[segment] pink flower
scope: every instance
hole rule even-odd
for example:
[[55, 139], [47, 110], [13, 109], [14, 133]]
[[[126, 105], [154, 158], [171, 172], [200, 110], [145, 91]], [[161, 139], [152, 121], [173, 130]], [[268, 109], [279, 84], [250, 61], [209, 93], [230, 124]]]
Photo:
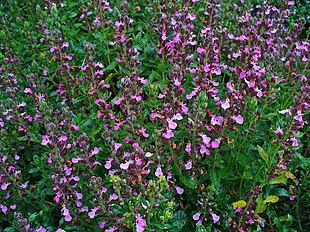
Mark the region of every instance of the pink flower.
[[47, 230], [41, 226], [39, 226], [41, 227], [37, 229], [36, 232], [46, 232]]
[[29, 88], [25, 88], [24, 93], [32, 93], [31, 89]]
[[242, 116], [240, 115], [236, 116], [232, 116], [232, 119], [236, 121], [236, 123], [241, 125], [242, 124], [244, 123], [244, 120]]
[[240, 77], [241, 79], [245, 78], [245, 73], [246, 75], [245, 70], [242, 70], [241, 74], [240, 72]]
[[111, 202], [109, 201], [114, 200], [118, 199], [118, 195], [115, 193], [114, 193], [109, 196], [109, 200], [107, 201]]
[[168, 125], [170, 129], [175, 129], [177, 127], [177, 123], [174, 122], [170, 119], [166, 120], [168, 121]]
[[197, 48], [197, 53], [199, 53], [200, 54], [205, 52], [205, 49], [204, 49], [200, 47]]
[[185, 151], [189, 153], [190, 151], [191, 153], [191, 146], [190, 141], [186, 146]]
[[230, 101], [227, 97], [224, 103], [223, 101], [221, 104], [221, 107], [225, 110], [229, 108], [230, 108], [230, 104], [229, 103]]
[[187, 106], [183, 104], [182, 107], [182, 112], [187, 115], [188, 113], [188, 107]]
[[61, 48], [67, 47], [65, 48], [69, 47], [69, 43], [68, 42], [64, 42], [66, 43], [63, 43], [62, 47]]
[[149, 158], [150, 157], [154, 154], [151, 154], [153, 153], [147, 152], [146, 151], [145, 156]]
[[211, 142], [211, 147], [214, 148], [214, 149], [219, 147], [221, 139], [215, 139], [215, 140]]
[[120, 168], [124, 170], [127, 170], [129, 166], [132, 162], [132, 160], [129, 160], [128, 162], [120, 164]]
[[2, 190], [6, 190], [7, 188], [11, 183], [7, 182], [6, 183], [2, 183], [1, 188]]
[[203, 140], [204, 144], [208, 145], [210, 143], [211, 139], [211, 138], [203, 134], [202, 136], [201, 134], [201, 136]]
[[179, 113], [178, 113], [173, 116], [173, 120], [182, 120], [183, 118], [183, 116]]
[[100, 151], [98, 147], [95, 147], [91, 154], [91, 156], [92, 156], [99, 153], [99, 151]]
[[61, 137], [57, 140], [61, 141], [65, 141], [63, 142], [67, 141], [68, 137], [67, 139], [67, 136], [59, 136]]
[[208, 64], [207, 63], [204, 67], [204, 70], [207, 74], [210, 70], [210, 65]]
[[112, 160], [108, 159], [110, 160], [107, 160], [104, 166], [106, 169], [110, 169], [111, 168], [111, 164]]
[[49, 136], [47, 135], [42, 135], [42, 143], [40, 144], [44, 145], [48, 145], [46, 144], [51, 143], [49, 139]]
[[119, 143], [115, 143], [114, 146], [114, 148], [115, 152], [123, 145]]

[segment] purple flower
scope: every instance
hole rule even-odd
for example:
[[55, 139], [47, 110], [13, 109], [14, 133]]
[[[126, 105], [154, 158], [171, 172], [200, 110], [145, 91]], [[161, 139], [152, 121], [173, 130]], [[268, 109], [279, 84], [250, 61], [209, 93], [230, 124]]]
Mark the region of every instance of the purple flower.
[[184, 193], [184, 189], [177, 186], [178, 187], [175, 187], [176, 190], [179, 195], [180, 193], [180, 195]]
[[109, 200], [107, 201], [111, 202], [109, 201], [114, 200], [118, 199], [118, 195], [115, 193], [114, 193], [109, 196]]
[[106, 223], [107, 222], [103, 221], [99, 223], [99, 228], [103, 229]]
[[210, 155], [210, 151], [203, 145], [201, 145], [200, 153], [202, 154], [206, 153], [206, 155]]
[[35, 231], [38, 232], [46, 232], [47, 230], [41, 226]]
[[63, 205], [62, 212], [63, 216], [65, 216], [64, 220], [67, 221], [67, 222], [72, 220], [72, 218], [68, 209]]
[[155, 173], [155, 176], [160, 177], [158, 176], [163, 176], [163, 174], [162, 170], [160, 166], [158, 166]]
[[185, 166], [186, 170], [188, 170], [192, 168], [192, 162], [190, 159]]
[[291, 195], [290, 198], [291, 201], [295, 200], [295, 196], [293, 195]]
[[137, 215], [136, 227], [136, 231], [139, 232], [143, 232], [146, 225], [146, 221], [140, 216], [140, 214]]
[[88, 214], [88, 215], [90, 218], [94, 218], [97, 210], [98, 210], [98, 207], [96, 207], [92, 209]]
[[7, 188], [11, 183], [7, 182], [6, 183], [2, 183], [1, 188], [2, 190], [6, 190]]
[[212, 213], [212, 217], [213, 221], [214, 224], [218, 222], [220, 220], [220, 216], [216, 215], [217, 214]]
[[6, 214], [8, 210], [8, 208], [4, 205], [0, 204], [0, 207], [3, 213]]
[[190, 151], [191, 153], [191, 146], [190, 141], [186, 146], [185, 151], [189, 153]]
[[174, 132], [173, 134], [172, 130], [168, 129], [165, 134], [164, 132], [163, 135], [163, 136], [168, 139], [174, 137]]
[[298, 145], [298, 140], [295, 138], [293, 138], [289, 139], [293, 142], [292, 145], [292, 146], [297, 147]]
[[192, 220], [198, 221], [200, 217], [201, 213], [202, 212], [197, 212], [199, 213], [194, 214], [192, 218], [194, 219]]

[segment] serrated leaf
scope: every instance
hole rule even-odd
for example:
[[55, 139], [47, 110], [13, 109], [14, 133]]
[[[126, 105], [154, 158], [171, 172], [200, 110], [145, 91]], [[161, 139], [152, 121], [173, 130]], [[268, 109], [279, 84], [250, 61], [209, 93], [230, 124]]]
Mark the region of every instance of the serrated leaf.
[[279, 201], [279, 197], [277, 196], [271, 195], [267, 197], [268, 198], [263, 201], [266, 203], [277, 203], [275, 202]]
[[191, 175], [186, 174], [185, 175], [181, 175], [180, 179], [183, 184], [192, 189], [195, 189], [197, 186], [197, 180], [190, 176]]
[[259, 155], [265, 160], [263, 161], [268, 161], [268, 156], [266, 152], [265, 152], [263, 148], [258, 145], [257, 144], [257, 149], [259, 153]]
[[235, 211], [238, 207], [242, 208], [246, 206], [248, 204], [243, 200], [238, 201], [233, 203], [232, 204]]

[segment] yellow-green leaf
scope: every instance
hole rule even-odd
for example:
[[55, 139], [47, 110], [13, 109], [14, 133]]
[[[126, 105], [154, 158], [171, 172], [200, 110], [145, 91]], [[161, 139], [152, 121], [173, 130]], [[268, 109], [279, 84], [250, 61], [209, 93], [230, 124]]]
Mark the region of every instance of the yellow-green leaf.
[[266, 209], [266, 204], [263, 200], [261, 194], [260, 194], [257, 199], [256, 202], [257, 206], [256, 204], [255, 213], [256, 214], [258, 214], [264, 212]]
[[233, 203], [232, 204], [235, 211], [238, 207], [242, 208], [246, 206], [246, 202], [243, 200], [238, 201]]
[[263, 148], [258, 145], [257, 146], [257, 147], [259, 154], [264, 160], [264, 161], [268, 161], [268, 156], [266, 152], [265, 152]]
[[286, 170], [279, 170], [279, 171], [281, 175], [287, 177], [285, 178], [294, 179], [297, 178], [290, 172]]
[[287, 177], [285, 176], [279, 176], [277, 177], [276, 177], [269, 181], [270, 184], [279, 184], [283, 183], [287, 181]]
[[264, 200], [265, 203], [269, 203], [267, 202], [273, 203], [277, 203], [275, 202], [279, 201], [279, 197], [274, 195], [271, 195], [267, 197], [268, 198]]

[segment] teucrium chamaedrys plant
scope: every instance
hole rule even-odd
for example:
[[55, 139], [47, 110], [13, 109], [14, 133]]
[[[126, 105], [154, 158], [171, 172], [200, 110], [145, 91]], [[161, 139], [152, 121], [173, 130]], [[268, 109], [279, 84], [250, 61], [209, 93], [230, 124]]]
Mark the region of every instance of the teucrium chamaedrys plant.
[[293, 1], [179, 1], [79, 1], [73, 2], [33, 1], [22, 3], [10, 1], [1, 4], [0, 57], [2, 61], [0, 69], [0, 187], [0, 220], [3, 231], [193, 231], [230, 230], [234, 231], [291, 230], [303, 230], [309, 226], [303, 212], [308, 193], [307, 178], [309, 162], [302, 152], [307, 144], [309, 102], [309, 41], [299, 37], [303, 27], [302, 20], [293, 20], [292, 12], [296, 7]]

